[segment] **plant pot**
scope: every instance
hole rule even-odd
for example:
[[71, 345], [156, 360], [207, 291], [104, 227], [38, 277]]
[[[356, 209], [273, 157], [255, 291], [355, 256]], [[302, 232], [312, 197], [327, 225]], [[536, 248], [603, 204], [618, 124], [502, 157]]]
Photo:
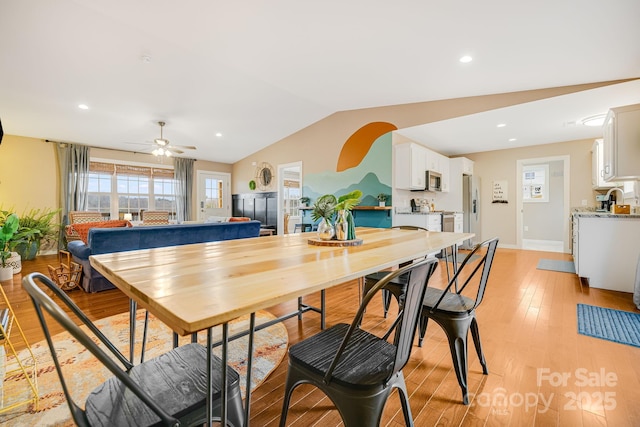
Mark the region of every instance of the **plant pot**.
[[12, 267], [7, 265], [6, 267], [0, 267], [0, 281], [5, 281], [12, 280], [13, 278], [13, 269]]
[[20, 256], [22, 260], [34, 260], [40, 248], [40, 240], [35, 240], [27, 243], [19, 243], [15, 248], [16, 252], [21, 255]]
[[380, 201], [379, 203], [379, 207], [384, 207], [386, 206], [386, 202], [384, 201]]
[[16, 252], [11, 252], [11, 256], [7, 259], [6, 263], [5, 263], [7, 267], [11, 267], [13, 271], [12, 275], [13, 274], [16, 274], [21, 272], [22, 265], [21, 264], [21, 256]]

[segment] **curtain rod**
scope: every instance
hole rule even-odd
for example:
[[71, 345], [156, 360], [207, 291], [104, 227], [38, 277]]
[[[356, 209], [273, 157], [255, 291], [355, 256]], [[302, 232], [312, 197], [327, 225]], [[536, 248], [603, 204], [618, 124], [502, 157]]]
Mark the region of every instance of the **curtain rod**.
[[[94, 148], [104, 150], [123, 152], [128, 152], [136, 154], [138, 154], [153, 155], [150, 153], [148, 153], [136, 151], [131, 151], [125, 150], [106, 147], [90, 146], [92, 145], [74, 143], [45, 139], [44, 141], [48, 143], [65, 144], [71, 144], [87, 146], [90, 148]], [[175, 157], [178, 158], [186, 158], [184, 157]], [[197, 161], [197, 159], [193, 159], [191, 160]], [[156, 157], [158, 156], [153, 156]]]

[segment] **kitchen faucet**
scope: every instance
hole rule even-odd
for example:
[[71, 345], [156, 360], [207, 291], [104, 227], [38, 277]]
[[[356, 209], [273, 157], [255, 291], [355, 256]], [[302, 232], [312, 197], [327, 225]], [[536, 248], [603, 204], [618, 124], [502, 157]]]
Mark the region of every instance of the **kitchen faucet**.
[[624, 193], [621, 189], [617, 187], [612, 187], [614, 188], [609, 189], [606, 194], [606, 199], [609, 200], [611, 195], [613, 191], [619, 191], [621, 195], [621, 198], [619, 202], [617, 199], [616, 197], [616, 203], [618, 204], [623, 203], [624, 199]]

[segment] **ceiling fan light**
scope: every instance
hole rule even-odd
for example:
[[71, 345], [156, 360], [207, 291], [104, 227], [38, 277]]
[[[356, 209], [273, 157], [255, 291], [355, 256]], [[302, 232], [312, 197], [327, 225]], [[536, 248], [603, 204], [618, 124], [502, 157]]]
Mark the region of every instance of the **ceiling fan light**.
[[164, 154], [165, 154], [166, 157], [171, 157], [172, 153], [170, 151], [166, 150]]
[[169, 141], [165, 139], [159, 138], [157, 139], [155, 139], [154, 142], [158, 145], [163, 147], [168, 145], [169, 143]]

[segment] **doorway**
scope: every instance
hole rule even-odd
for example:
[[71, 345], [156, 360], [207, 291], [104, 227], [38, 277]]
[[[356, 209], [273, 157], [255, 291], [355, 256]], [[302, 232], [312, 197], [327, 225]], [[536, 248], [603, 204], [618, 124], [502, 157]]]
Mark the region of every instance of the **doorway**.
[[[278, 165], [278, 171], [277, 175], [278, 179], [278, 234], [287, 234], [294, 231], [294, 225], [302, 222], [302, 215], [299, 209], [299, 200], [302, 195], [302, 161]], [[287, 215], [288, 219], [285, 231], [285, 215]]]
[[522, 249], [569, 253], [570, 169], [570, 159], [568, 155], [542, 158], [526, 159], [517, 161], [517, 245]]
[[197, 191], [198, 221], [203, 221], [212, 216], [223, 217], [227, 217], [231, 216], [231, 204], [230, 173], [199, 171], [197, 173]]

